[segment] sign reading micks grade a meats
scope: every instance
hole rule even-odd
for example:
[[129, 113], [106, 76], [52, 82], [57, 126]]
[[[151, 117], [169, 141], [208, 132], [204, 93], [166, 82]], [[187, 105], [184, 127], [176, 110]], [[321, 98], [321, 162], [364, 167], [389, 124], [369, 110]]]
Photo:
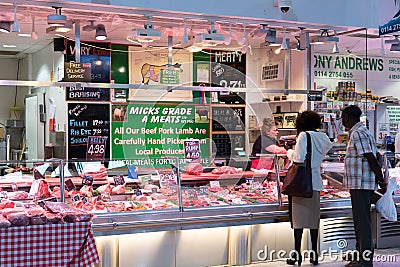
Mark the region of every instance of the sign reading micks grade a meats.
[[184, 161], [185, 153], [184, 144], [184, 140], [192, 138], [200, 140], [200, 146], [202, 153], [202, 163], [207, 164], [210, 156], [209, 121], [195, 115], [204, 110], [203, 106], [196, 105], [166, 104], [138, 104], [134, 103], [126, 105], [113, 105], [112, 108], [113, 119], [112, 124], [112, 159], [126, 159], [128, 164], [137, 166], [162, 167], [169, 166], [176, 163], [169, 158], [178, 157]]

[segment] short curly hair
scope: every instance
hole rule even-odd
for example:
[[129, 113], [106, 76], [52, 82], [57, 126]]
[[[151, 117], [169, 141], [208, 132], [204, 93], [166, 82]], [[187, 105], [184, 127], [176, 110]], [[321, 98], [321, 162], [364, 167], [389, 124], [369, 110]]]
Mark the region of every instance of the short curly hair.
[[310, 131], [319, 129], [321, 126], [321, 118], [319, 114], [314, 111], [310, 110], [306, 110], [299, 114], [295, 121], [296, 128], [299, 133], [305, 131]]
[[264, 134], [270, 131], [273, 126], [277, 125], [274, 119], [270, 118], [264, 118], [263, 121], [262, 129], [261, 129]]

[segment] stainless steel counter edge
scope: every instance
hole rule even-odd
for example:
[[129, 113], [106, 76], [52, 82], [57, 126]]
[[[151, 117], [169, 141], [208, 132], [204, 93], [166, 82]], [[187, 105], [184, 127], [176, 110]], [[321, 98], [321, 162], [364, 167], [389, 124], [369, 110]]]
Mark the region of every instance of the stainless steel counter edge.
[[[193, 229], [242, 225], [252, 225], [288, 221], [288, 213], [287, 204], [280, 206], [276, 203], [270, 204], [261, 204], [214, 207], [192, 208], [187, 208], [181, 212], [177, 209], [123, 212], [113, 213], [98, 213], [93, 220], [93, 228], [95, 236], [127, 234], [143, 232], [151, 232], [173, 230]], [[351, 214], [351, 204], [350, 199], [333, 199], [321, 201], [321, 218], [337, 217], [346, 214]]]

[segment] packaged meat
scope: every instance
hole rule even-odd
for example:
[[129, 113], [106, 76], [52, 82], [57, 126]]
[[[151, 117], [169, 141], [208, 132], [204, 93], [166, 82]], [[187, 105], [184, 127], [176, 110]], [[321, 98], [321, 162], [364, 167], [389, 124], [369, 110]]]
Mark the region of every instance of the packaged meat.
[[65, 203], [59, 202], [53, 202], [45, 201], [45, 205], [51, 212], [56, 213], [64, 213], [73, 212], [74, 210], [69, 206]]
[[0, 228], [7, 228], [11, 226], [11, 224], [4, 216], [0, 214]]
[[30, 220], [26, 213], [24, 212], [13, 212], [15, 213], [11, 213], [6, 217], [13, 226], [25, 226], [29, 225], [30, 221]]
[[47, 219], [46, 216], [36, 215], [38, 216], [31, 216], [30, 219], [30, 224], [33, 225], [42, 225], [47, 223]]

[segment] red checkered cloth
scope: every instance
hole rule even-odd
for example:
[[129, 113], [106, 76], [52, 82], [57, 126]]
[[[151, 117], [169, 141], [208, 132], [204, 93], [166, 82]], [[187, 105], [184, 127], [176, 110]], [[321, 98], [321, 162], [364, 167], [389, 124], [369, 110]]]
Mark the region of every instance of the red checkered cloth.
[[41, 225], [33, 225], [22, 227], [13, 227], [5, 229], [0, 229], [0, 267], [90, 267], [100, 262], [90, 222], [82, 223], [51, 224]]

